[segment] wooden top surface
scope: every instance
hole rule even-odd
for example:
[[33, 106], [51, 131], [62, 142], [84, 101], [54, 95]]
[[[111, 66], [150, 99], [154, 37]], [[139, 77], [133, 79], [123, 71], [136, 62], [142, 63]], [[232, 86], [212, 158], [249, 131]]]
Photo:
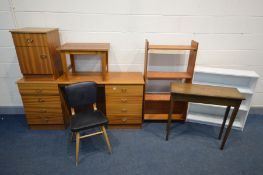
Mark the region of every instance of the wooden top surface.
[[97, 83], [98, 84], [132, 84], [143, 85], [144, 83], [142, 73], [138, 72], [111, 72], [106, 74], [106, 78], [105, 82], [102, 78], [102, 77], [101, 73], [78, 73], [73, 75], [70, 73], [68, 78], [66, 81], [63, 76], [60, 77], [56, 80], [49, 80], [45, 81], [41, 80], [29, 80], [21, 79], [16, 83], [46, 83], [65, 84], [69, 84], [88, 81], [93, 81]]
[[197, 48], [190, 46], [192, 45], [187, 46], [189, 45], [149, 45], [149, 48], [147, 49], [162, 50], [196, 50]]
[[58, 28], [35, 28], [25, 27], [27, 28], [22, 28], [14, 29], [10, 30], [10, 32], [15, 33], [47, 33], [53, 31], [58, 30]]
[[235, 88], [224, 87], [205, 85], [192, 84], [182, 83], [172, 83], [171, 86], [171, 93], [181, 94], [198, 96], [211, 97], [221, 98], [232, 99], [244, 100], [245, 99], [241, 93]]
[[57, 48], [58, 51], [108, 51], [110, 48], [110, 43], [66, 43], [61, 46], [62, 47]]

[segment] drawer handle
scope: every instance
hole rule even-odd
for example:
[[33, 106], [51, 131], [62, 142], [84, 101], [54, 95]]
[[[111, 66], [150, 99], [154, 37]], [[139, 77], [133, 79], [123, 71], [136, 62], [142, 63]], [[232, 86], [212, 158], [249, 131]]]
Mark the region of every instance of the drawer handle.
[[32, 43], [33, 41], [33, 39], [26, 39], [27, 44], [28, 43]]
[[43, 90], [39, 89], [34, 90], [37, 92], [35, 93], [42, 93], [42, 91]]
[[127, 89], [125, 88], [123, 88], [121, 89], [122, 93], [126, 93], [127, 91]]
[[115, 87], [112, 88], [114, 91], [118, 89]]
[[127, 120], [126, 116], [125, 118], [122, 118], [123, 123], [124, 122], [128, 121]]
[[45, 100], [40, 98], [39, 97], [38, 102], [45, 102]]
[[122, 110], [121, 108], [121, 112], [123, 112], [123, 113], [128, 111], [126, 110], [128, 109], [123, 108]]
[[46, 113], [48, 111], [45, 109], [40, 109], [41, 114], [42, 113]]
[[47, 57], [48, 56], [43, 54], [41, 55], [40, 56], [41, 59], [46, 59]]
[[121, 99], [122, 104], [123, 103], [127, 103], [127, 99]]

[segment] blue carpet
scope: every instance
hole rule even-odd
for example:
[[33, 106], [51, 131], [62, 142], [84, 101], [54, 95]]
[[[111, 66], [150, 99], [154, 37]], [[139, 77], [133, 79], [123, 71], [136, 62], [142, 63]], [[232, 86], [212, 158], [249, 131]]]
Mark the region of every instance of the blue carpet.
[[173, 125], [169, 141], [165, 142], [164, 135], [165, 123], [145, 123], [142, 129], [117, 130], [117, 129], [108, 130], [109, 137], [113, 148], [113, 154], [109, 155], [104, 141], [101, 136], [94, 137], [82, 140], [81, 142], [79, 166], [75, 167], [75, 142], [71, 143], [69, 131], [42, 131], [28, 130], [24, 117], [11, 115], [13, 116], [4, 116], [0, 121], [0, 175], [45, 175], [49, 174], [64, 175], [75, 175], [82, 174], [95, 175], [99, 174], [116, 175], [133, 175], [137, 174], [152, 175], [169, 175], [173, 174], [184, 175], [197, 174], [244, 175], [263, 175], [263, 116], [249, 116], [244, 132], [233, 130], [232, 131], [223, 151], [219, 150], [220, 142], [217, 138], [219, 132], [219, 128], [205, 125], [190, 123], [181, 124], [177, 123]]

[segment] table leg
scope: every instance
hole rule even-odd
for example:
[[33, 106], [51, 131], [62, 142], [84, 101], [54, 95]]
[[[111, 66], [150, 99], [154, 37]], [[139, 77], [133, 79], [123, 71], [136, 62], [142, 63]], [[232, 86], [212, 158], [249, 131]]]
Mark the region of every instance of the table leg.
[[71, 63], [72, 73], [73, 73], [77, 72], [75, 70], [75, 64], [74, 55], [72, 54], [70, 54], [70, 59]]
[[106, 52], [106, 67], [107, 67], [106, 71], [109, 72], [108, 59], [108, 52]]
[[66, 53], [62, 52], [60, 53], [63, 69], [63, 74], [65, 79], [68, 79], [68, 71], [66, 59]]
[[166, 141], [168, 141], [169, 134], [170, 130], [170, 128], [172, 117], [173, 112], [174, 100], [173, 96], [171, 93], [170, 100], [170, 110], [168, 116], [168, 120], [166, 130]]
[[225, 134], [221, 145], [220, 149], [223, 150], [224, 146], [229, 135], [234, 121], [238, 112], [240, 105], [241, 101], [236, 107], [235, 105], [233, 112], [232, 112], [230, 120]]
[[221, 127], [218, 139], [220, 140], [223, 133], [223, 132], [227, 118], [228, 117], [231, 106], [227, 106], [224, 117], [223, 122], [221, 126]]
[[102, 62], [101, 66], [102, 70], [101, 68], [102, 72], [103, 80], [106, 80], [106, 54], [104, 53], [102, 53], [100, 54], [101, 58], [101, 64]]

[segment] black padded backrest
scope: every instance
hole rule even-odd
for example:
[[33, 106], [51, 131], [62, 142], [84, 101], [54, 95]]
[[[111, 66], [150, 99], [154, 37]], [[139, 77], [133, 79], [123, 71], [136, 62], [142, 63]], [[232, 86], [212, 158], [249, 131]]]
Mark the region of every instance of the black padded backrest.
[[87, 105], [91, 104], [96, 103], [97, 89], [96, 83], [94, 82], [81, 82], [83, 83], [79, 83], [68, 85], [64, 87], [64, 91], [66, 99], [67, 102], [70, 107], [75, 107]]

